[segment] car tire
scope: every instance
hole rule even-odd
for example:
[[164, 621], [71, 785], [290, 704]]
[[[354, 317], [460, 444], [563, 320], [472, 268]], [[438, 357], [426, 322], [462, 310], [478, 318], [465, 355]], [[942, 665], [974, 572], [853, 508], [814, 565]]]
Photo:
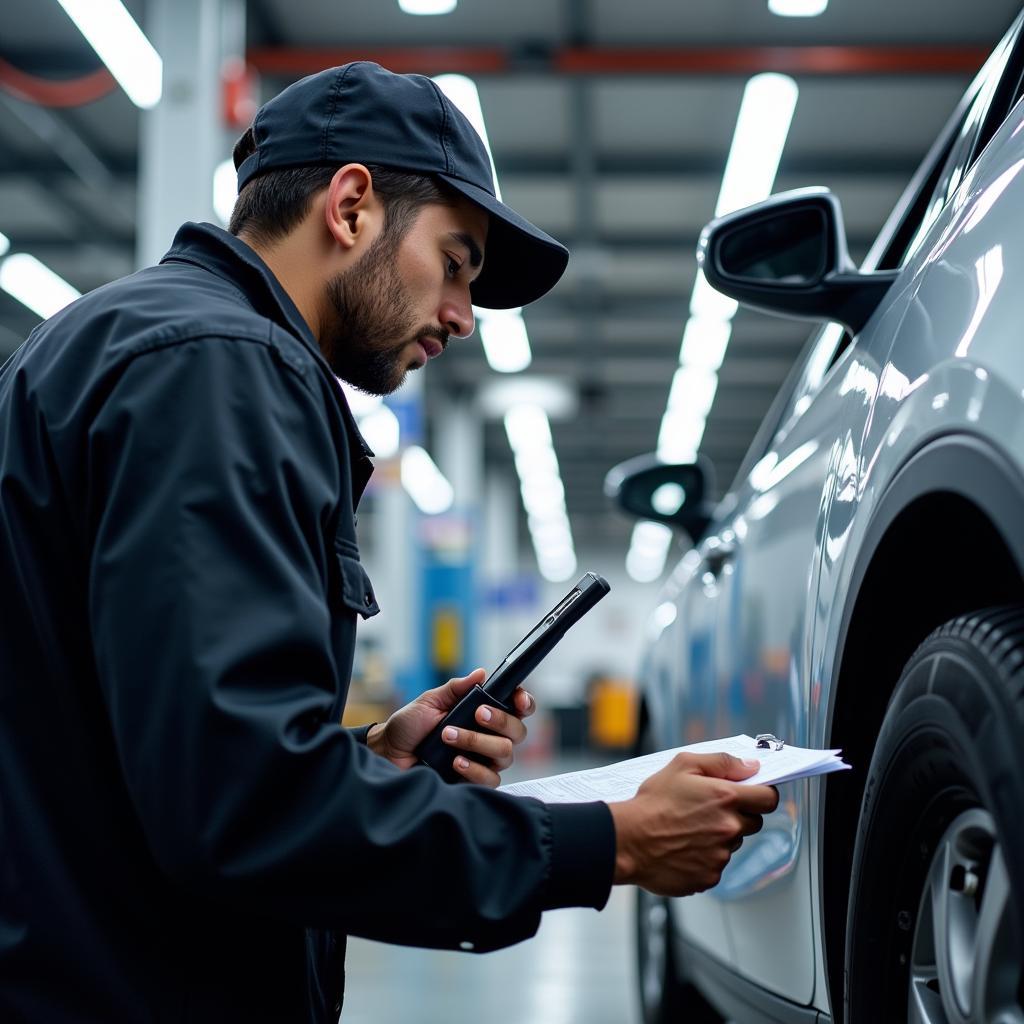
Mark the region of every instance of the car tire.
[[1024, 608], [1016, 606], [981, 611], [952, 620], [931, 634], [907, 663], [887, 709], [867, 778], [855, 846], [847, 923], [845, 990], [846, 1024], [911, 1021], [915, 1024], [970, 1024], [1023, 1022], [1024, 850]]
[[[637, 985], [642, 1024], [722, 1024], [723, 1018], [716, 1013], [693, 986], [679, 976], [677, 956], [668, 899], [636, 888], [635, 923]], [[640, 753], [650, 753], [656, 749], [650, 733], [645, 729], [640, 742]]]

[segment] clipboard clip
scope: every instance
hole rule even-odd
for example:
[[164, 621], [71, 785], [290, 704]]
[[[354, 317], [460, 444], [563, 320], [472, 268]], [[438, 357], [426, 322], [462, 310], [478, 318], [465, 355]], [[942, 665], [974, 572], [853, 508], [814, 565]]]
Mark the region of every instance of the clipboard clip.
[[758, 749], [769, 749], [778, 751], [783, 749], [785, 741], [778, 739], [774, 734], [768, 733], [763, 734], [758, 734], [755, 739], [755, 744]]

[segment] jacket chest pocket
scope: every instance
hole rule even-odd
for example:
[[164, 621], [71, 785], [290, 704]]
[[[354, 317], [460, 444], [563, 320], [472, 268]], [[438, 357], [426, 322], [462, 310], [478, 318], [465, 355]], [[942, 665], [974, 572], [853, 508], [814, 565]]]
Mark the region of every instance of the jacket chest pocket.
[[335, 547], [335, 557], [338, 565], [340, 588], [340, 601], [348, 609], [357, 613], [361, 618], [366, 619], [378, 614], [380, 610], [375, 597], [370, 579], [358, 558]]
[[350, 551], [336, 541], [334, 552], [334, 581], [331, 588], [331, 638], [337, 675], [337, 691], [331, 714], [332, 720], [340, 720], [345, 706], [352, 674], [356, 641], [356, 629], [359, 618], [367, 619], [377, 614], [380, 610], [369, 578], [357, 556], [357, 549]]

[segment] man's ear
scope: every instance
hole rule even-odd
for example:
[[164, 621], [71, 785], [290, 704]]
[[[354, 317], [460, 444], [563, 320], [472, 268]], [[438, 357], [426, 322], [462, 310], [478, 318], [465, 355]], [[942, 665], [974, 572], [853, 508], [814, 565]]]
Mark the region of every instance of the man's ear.
[[363, 164], [352, 163], [337, 169], [328, 187], [324, 212], [327, 230], [338, 245], [347, 250], [354, 248], [363, 237], [375, 237], [374, 227], [382, 220], [383, 212], [380, 202], [373, 190], [371, 173]]

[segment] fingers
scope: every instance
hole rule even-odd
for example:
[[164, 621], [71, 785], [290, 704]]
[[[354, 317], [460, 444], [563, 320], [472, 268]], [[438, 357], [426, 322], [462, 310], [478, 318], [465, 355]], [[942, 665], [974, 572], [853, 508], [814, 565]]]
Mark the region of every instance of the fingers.
[[485, 705], [478, 708], [475, 713], [475, 719], [484, 728], [499, 735], [509, 738], [513, 744], [521, 743], [527, 735], [526, 727], [519, 718], [497, 709]]
[[490, 735], [465, 729], [448, 726], [442, 732], [442, 739], [444, 743], [459, 750], [472, 752], [481, 755], [500, 771], [508, 767], [513, 761], [513, 741], [506, 736]]
[[741, 838], [755, 834], [761, 831], [763, 827], [763, 819], [761, 815], [743, 814], [739, 814], [739, 827], [741, 834]]
[[776, 787], [763, 785], [751, 785], [749, 786], [737, 787], [736, 798], [736, 809], [742, 813], [761, 815], [771, 813], [778, 807], [779, 798]]
[[760, 762], [754, 759], [742, 760], [724, 752], [708, 754], [696, 754], [680, 753], [673, 760], [686, 770], [710, 777], [733, 781], [742, 781], [752, 776], [759, 770]]
[[467, 782], [495, 788], [499, 785], [500, 777], [496, 771], [486, 765], [473, 761], [465, 757], [459, 756], [454, 759], [453, 764], [456, 771], [463, 780]]
[[516, 689], [513, 698], [513, 704], [520, 718], [530, 717], [536, 710], [536, 701], [530, 693], [520, 687]]

